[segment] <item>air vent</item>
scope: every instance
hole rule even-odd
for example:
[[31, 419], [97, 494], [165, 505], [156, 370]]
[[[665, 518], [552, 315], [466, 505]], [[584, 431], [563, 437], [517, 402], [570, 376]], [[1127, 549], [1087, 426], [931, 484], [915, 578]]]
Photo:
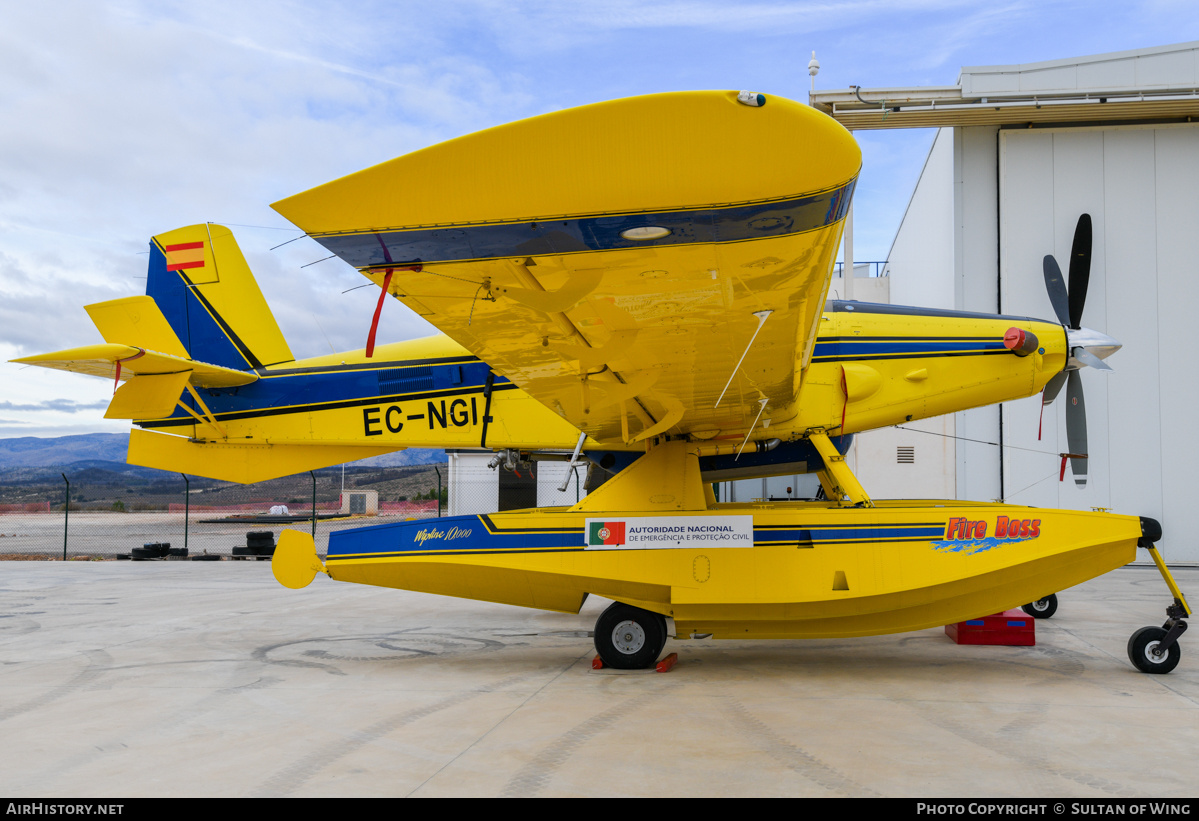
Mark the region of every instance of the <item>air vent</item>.
[[433, 390], [433, 380], [432, 369], [428, 367], [410, 367], [412, 368], [392, 369], [379, 372], [378, 381], [379, 391], [382, 396], [410, 393]]
[[915, 459], [914, 450], [914, 446], [897, 446], [897, 464], [914, 464]]

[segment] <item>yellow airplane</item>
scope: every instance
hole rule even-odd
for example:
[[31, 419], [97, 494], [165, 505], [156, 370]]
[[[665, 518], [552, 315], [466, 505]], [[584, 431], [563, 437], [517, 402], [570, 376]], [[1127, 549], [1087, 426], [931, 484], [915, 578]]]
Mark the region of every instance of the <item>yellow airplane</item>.
[[[88, 307], [105, 343], [16, 361], [104, 376], [120, 384], [106, 417], [133, 419], [129, 462], [246, 483], [413, 446], [491, 448], [507, 463], [550, 455], [589, 465], [607, 479], [577, 505], [375, 526], [333, 533], [323, 563], [308, 535], [285, 531], [273, 561], [277, 578], [288, 587], [304, 587], [321, 571], [330, 578], [571, 612], [591, 593], [615, 600], [595, 625], [596, 650], [609, 667], [652, 666], [669, 638], [812, 638], [902, 632], [967, 620], [1041, 598], [1130, 562], [1138, 545], [1149, 548], [1173, 595], [1166, 625], [1138, 630], [1129, 641], [1129, 658], [1144, 672], [1167, 672], [1177, 665], [1189, 607], [1154, 547], [1161, 526], [1143, 517], [964, 502], [873, 501], [842, 458], [855, 432], [1038, 394], [1049, 401], [1065, 384], [1073, 407], [1081, 406], [1080, 367], [1102, 363], [1120, 344], [1080, 325], [1089, 261], [1089, 220], [1079, 225], [1067, 286], [1050, 256], [1045, 277], [1058, 322], [827, 300], [832, 268], [861, 161], [855, 140], [834, 121], [799, 103], [749, 92], [685, 92], [624, 99], [563, 111], [479, 132], [409, 154], [281, 201], [274, 208], [382, 288], [437, 327], [443, 336], [375, 347], [373, 322], [363, 350], [295, 362], [228, 229], [195, 225], [153, 237], [147, 294]], [[717, 504], [710, 481], [809, 471], [819, 474], [825, 501]], [[1077, 409], [1067, 415], [1075, 480], [1085, 482], [1085, 420]]]

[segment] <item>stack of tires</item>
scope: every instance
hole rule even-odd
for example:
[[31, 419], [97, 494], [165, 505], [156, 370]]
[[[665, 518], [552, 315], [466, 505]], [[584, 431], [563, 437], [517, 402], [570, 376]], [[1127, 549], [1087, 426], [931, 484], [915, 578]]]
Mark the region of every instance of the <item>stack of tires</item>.
[[258, 560], [266, 560], [272, 558], [275, 548], [274, 533], [270, 531], [260, 531], [256, 532], [247, 532], [246, 537], [246, 547], [233, 547], [232, 554], [235, 558], [244, 559], [254, 558]]
[[187, 558], [187, 548], [171, 548], [169, 543], [146, 543], [140, 548], [133, 548], [130, 554], [126, 556], [119, 555], [118, 558], [127, 558], [135, 561], [160, 560], [171, 558]]

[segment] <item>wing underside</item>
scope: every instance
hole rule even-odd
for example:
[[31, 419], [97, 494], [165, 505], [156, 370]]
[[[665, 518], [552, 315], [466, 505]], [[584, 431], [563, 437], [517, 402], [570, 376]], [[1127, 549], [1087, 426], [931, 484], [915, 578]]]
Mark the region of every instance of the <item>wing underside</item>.
[[806, 232], [740, 242], [694, 244], [517, 257], [426, 265], [419, 271], [380, 267], [363, 271], [381, 286], [387, 278], [390, 293], [597, 442], [629, 442], [661, 434], [691, 434], [703, 438], [744, 436], [759, 417], [781, 421], [797, 394], [801, 369], [811, 357], [812, 330], [825, 300], [830, 266], [840, 237], [840, 223]]
[[748, 104], [734, 91], [664, 93], [592, 105], [509, 124], [415, 152], [276, 203], [274, 207], [326, 247], [564, 419], [600, 443], [630, 443], [663, 434], [735, 438], [795, 415], [795, 399], [812, 346], [861, 157], [850, 134], [807, 106], [774, 97]]

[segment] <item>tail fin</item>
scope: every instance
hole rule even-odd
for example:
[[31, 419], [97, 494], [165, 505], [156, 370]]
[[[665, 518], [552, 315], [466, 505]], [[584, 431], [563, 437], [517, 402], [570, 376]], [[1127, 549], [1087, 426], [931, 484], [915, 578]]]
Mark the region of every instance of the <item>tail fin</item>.
[[152, 237], [146, 294], [155, 302], [179, 341], [193, 359], [236, 370], [248, 370], [293, 361], [293, 356], [231, 232], [224, 226], [200, 223]]
[[[145, 420], [166, 418], [176, 412], [183, 389], [232, 387], [256, 381], [254, 369], [294, 359], [231, 233], [219, 225], [195, 225], [153, 237], [146, 296], [128, 297], [85, 306], [105, 343], [19, 359], [15, 362], [96, 375], [122, 382], [105, 418]], [[195, 404], [189, 400], [187, 412], [195, 416]]]

